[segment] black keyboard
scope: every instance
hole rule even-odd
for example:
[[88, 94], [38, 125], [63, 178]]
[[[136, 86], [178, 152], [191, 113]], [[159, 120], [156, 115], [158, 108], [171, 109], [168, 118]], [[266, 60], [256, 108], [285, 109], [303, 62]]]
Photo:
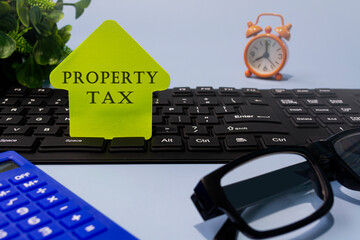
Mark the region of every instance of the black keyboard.
[[192, 89], [186, 87], [169, 89], [165, 91], [153, 93], [153, 137], [147, 141], [141, 138], [115, 138], [111, 140], [105, 140], [101, 138], [69, 138], [69, 124], [67, 92], [62, 90], [44, 88], [38, 89], [28, 89], [23, 86], [0, 91], [0, 151], [15, 150], [34, 163], [177, 163], [224, 163], [245, 154], [259, 149], [282, 145], [293, 145], [302, 146], [310, 142], [325, 138], [338, 132], [360, 126], [360, 89], [274, 89], [266, 90], [250, 88], [237, 89], [224, 87], [217, 89], [210, 87], [199, 87]]

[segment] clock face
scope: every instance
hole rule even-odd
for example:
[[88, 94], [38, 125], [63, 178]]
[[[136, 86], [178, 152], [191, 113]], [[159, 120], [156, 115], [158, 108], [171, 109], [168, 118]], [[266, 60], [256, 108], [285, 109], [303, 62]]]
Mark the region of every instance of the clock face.
[[265, 37], [254, 38], [250, 43], [245, 56], [249, 66], [253, 73], [257, 73], [270, 76], [279, 71], [283, 67], [286, 57], [286, 52], [284, 52], [284, 48], [278, 42], [282, 40], [276, 40], [272, 37], [264, 36]]

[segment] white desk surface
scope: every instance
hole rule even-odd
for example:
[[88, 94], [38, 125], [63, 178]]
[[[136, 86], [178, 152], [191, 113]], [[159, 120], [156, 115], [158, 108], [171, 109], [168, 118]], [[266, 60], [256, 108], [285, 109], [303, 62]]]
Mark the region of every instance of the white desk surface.
[[[360, 5], [359, 1], [315, 1], [311, 0], [297, 1], [290, 1], [194, 0], [171, 1], [167, 0], [136, 0], [128, 1], [106, 0], [99, 1], [93, 0], [89, 7], [78, 20], [74, 21], [74, 10], [70, 7], [65, 7], [65, 17], [59, 25], [72, 24], [73, 30], [69, 46], [74, 49], [105, 20], [114, 19], [168, 71], [171, 77], [171, 87], [184, 86], [226, 86], [240, 88], [244, 87], [271, 88], [360, 88], [360, 16], [358, 12]], [[220, 226], [220, 219], [204, 223], [190, 199], [193, 189], [201, 177], [219, 167], [219, 164], [153, 164], [151, 165], [40, 165], [38, 166], [140, 239], [211, 239]], [[245, 34], [248, 21], [255, 21], [258, 14], [263, 12], [275, 12], [283, 14], [286, 23], [292, 23], [291, 38], [288, 44], [290, 51], [290, 58], [282, 72], [286, 79], [282, 81], [251, 79], [244, 78], [245, 66], [243, 60], [243, 50], [247, 41]], [[330, 213], [319, 222], [294, 233], [282, 236], [281, 239], [358, 239], [360, 232], [360, 193], [347, 190], [334, 181], [335, 203]], [[280, 20], [268, 17], [260, 20], [260, 25], [264, 27], [269, 24], [274, 27], [280, 25]]]

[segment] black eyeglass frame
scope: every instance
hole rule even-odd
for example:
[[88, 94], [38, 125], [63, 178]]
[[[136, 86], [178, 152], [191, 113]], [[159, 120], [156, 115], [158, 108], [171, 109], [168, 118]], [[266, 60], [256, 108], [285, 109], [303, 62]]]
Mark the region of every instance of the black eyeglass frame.
[[[204, 220], [206, 220], [221, 215], [225, 213], [232, 222], [241, 232], [249, 237], [256, 238], [265, 238], [272, 237], [293, 231], [309, 224], [320, 218], [330, 211], [333, 204], [333, 193], [329, 181], [335, 179], [345, 187], [355, 190], [360, 190], [360, 178], [338, 155], [334, 148], [334, 143], [343, 138], [357, 133], [360, 134], [360, 129], [352, 129], [335, 135], [325, 140], [314, 142], [304, 147], [286, 146], [269, 148], [254, 152], [239, 158], [230, 162], [202, 178], [194, 190], [194, 193], [191, 198]], [[319, 186], [321, 186], [321, 192], [324, 203], [319, 209], [309, 216], [303, 219], [286, 226], [266, 231], [258, 231], [249, 226], [239, 215], [235, 208], [230, 204], [220, 183], [222, 177], [232, 170], [247, 162], [265, 155], [275, 154], [288, 153], [298, 154], [304, 157], [312, 167], [318, 181]]]

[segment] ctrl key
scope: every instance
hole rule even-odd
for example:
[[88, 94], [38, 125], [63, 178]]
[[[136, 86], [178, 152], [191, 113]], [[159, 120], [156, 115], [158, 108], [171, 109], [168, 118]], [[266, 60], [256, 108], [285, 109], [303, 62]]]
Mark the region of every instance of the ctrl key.
[[106, 226], [100, 222], [96, 220], [93, 221], [80, 227], [75, 230], [74, 231], [75, 236], [82, 240], [87, 239], [103, 232], [106, 230]]
[[19, 234], [14, 227], [8, 227], [0, 229], [0, 239], [3, 240], [11, 239], [18, 235]]

